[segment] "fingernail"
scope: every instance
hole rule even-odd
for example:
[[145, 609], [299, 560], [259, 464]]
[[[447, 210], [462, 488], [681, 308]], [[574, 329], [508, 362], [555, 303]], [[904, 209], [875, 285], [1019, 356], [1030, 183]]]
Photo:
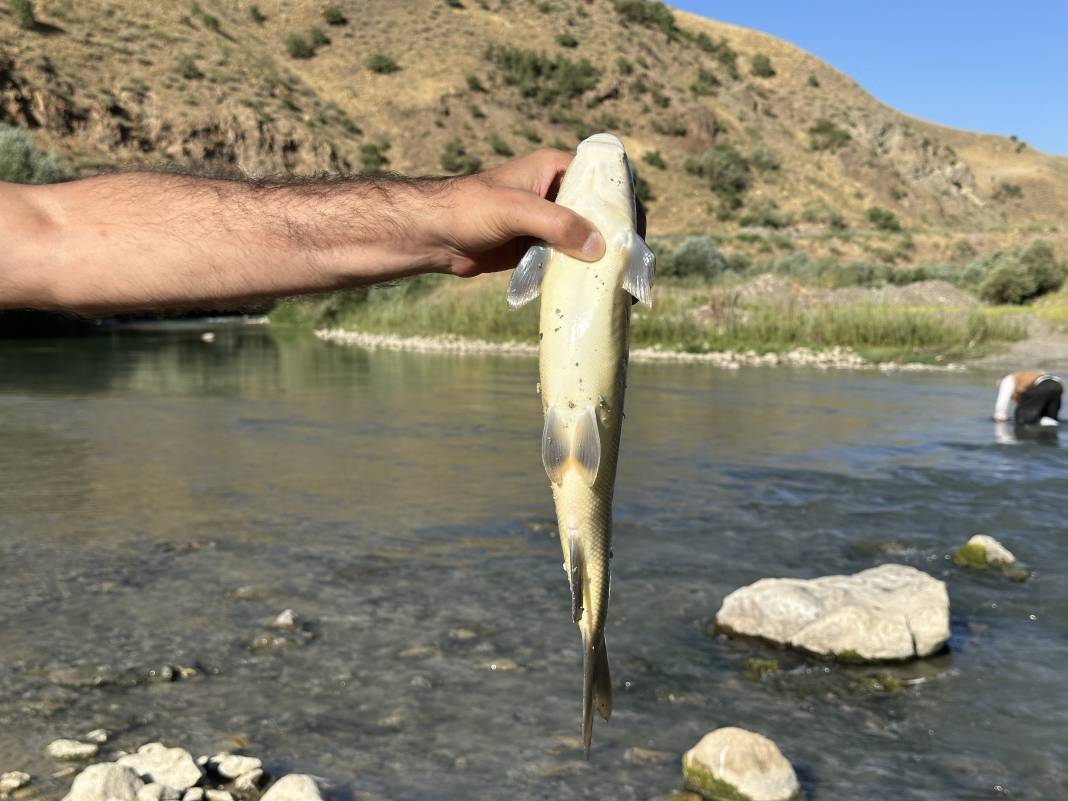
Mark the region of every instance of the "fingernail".
[[593, 231], [589, 235], [582, 246], [581, 251], [584, 255], [592, 257], [600, 257], [604, 250], [605, 245], [602, 237], [597, 231]]

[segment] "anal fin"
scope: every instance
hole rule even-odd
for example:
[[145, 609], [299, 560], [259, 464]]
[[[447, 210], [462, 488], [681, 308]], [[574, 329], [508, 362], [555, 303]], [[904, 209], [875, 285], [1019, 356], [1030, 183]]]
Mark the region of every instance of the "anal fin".
[[655, 255], [640, 236], [635, 231], [632, 236], [629, 252], [629, 257], [622, 288], [639, 301], [648, 306], [652, 306], [652, 287], [655, 276]]
[[537, 244], [530, 247], [521, 259], [512, 274], [507, 291], [507, 300], [509, 307], [515, 309], [523, 306], [538, 297], [545, 268], [553, 251], [546, 244]]
[[577, 527], [573, 525], [572, 521], [568, 521], [569, 539], [569, 580], [572, 599], [572, 620], [577, 624], [581, 620], [584, 610], [583, 606], [584, 564], [584, 558], [582, 553], [580, 537]]

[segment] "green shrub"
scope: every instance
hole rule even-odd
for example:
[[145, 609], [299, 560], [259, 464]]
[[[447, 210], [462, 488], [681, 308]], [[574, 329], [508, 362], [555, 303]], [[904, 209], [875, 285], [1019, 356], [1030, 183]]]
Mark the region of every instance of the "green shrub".
[[481, 82], [477, 75], [471, 74], [466, 77], [466, 82], [469, 89], [474, 92], [484, 93], [487, 91], [485, 87]]
[[517, 129], [517, 133], [528, 141], [539, 145], [542, 141], [542, 138], [538, 131], [528, 126], [522, 126]]
[[506, 84], [517, 87], [522, 96], [534, 99], [542, 105], [547, 106], [558, 100], [567, 103], [595, 87], [600, 77], [600, 71], [586, 59], [574, 62], [562, 55], [551, 58], [542, 53], [504, 45], [489, 46], [484, 56], [498, 67]]
[[697, 175], [707, 180], [710, 188], [722, 201], [726, 209], [736, 209], [742, 205], [742, 197], [749, 186], [751, 178], [749, 166], [744, 157], [733, 146], [726, 144], [720, 144], [704, 152], [700, 157], [687, 159], [685, 166], [687, 172]]
[[889, 210], [879, 207], [870, 207], [867, 211], [867, 219], [874, 225], [876, 229], [889, 232], [898, 232], [903, 229], [897, 217]]
[[556, 43], [562, 47], [571, 48], [576, 48], [580, 42], [571, 34], [566, 32], [557, 35], [555, 38]]
[[613, 0], [613, 5], [623, 22], [659, 29], [672, 39], [678, 35], [679, 31], [673, 14], [669, 8], [661, 2], [654, 0]]
[[53, 156], [40, 153], [33, 146], [25, 131], [21, 128], [0, 124], [0, 181], [28, 184], [36, 184], [51, 183], [63, 180], [66, 176], [63, 170]]
[[389, 147], [389, 142], [382, 142], [377, 144], [371, 143], [366, 143], [361, 146], [360, 151], [361, 172], [369, 174], [377, 174], [383, 172], [390, 162], [385, 154]]
[[490, 134], [488, 141], [494, 153], [504, 157], [510, 157], [514, 156], [514, 149], [500, 136], [495, 132]]
[[993, 194], [993, 199], [1000, 202], [1004, 202], [1013, 199], [1018, 199], [1022, 197], [1023, 193], [1022, 189], [1019, 185], [1005, 182], [999, 184]]
[[714, 94], [716, 90], [721, 84], [717, 76], [712, 71], [702, 67], [698, 69], [697, 76], [690, 85], [690, 89], [694, 96], [706, 96]]
[[217, 33], [221, 31], [221, 23], [217, 16], [205, 13], [201, 13], [201, 18], [202, 22], [207, 29]]
[[337, 6], [328, 6], [322, 10], [322, 16], [324, 20], [328, 25], [337, 26], [341, 26], [346, 25], [348, 21], [341, 9]]
[[815, 88], [819, 88], [821, 85], [819, 79], [814, 74], [810, 74], [807, 80], [807, 84], [811, 87]]
[[663, 266], [658, 262], [658, 275], [682, 278], [695, 277], [708, 281], [725, 272], [728, 267], [727, 261], [712, 238], [705, 236], [694, 236], [686, 239], [674, 250]]
[[617, 58], [616, 64], [617, 70], [621, 75], [628, 76], [634, 72], [634, 65], [626, 58], [621, 56]]
[[750, 67], [751, 74], [757, 77], [764, 78], [769, 78], [774, 76], [776, 72], [772, 65], [770, 58], [765, 54], [759, 53], [752, 56]]
[[667, 170], [667, 164], [658, 150], [651, 150], [645, 152], [642, 157], [643, 161], [653, 167], [662, 170]]
[[662, 119], [658, 118], [654, 118], [652, 125], [653, 130], [658, 134], [679, 137], [685, 137], [687, 133], [687, 125], [677, 118], [668, 118]]
[[445, 3], [448, 7], [458, 9], [464, 9], [465, 7], [461, 1], [462, 0], [445, 0]]
[[9, 8], [12, 16], [19, 27], [28, 30], [33, 29], [36, 25], [36, 20], [34, 8], [32, 0], [9, 0]]
[[447, 143], [442, 153], [440, 161], [442, 168], [448, 172], [468, 174], [476, 172], [481, 166], [481, 160], [473, 154], [468, 154], [462, 141], [458, 138], [454, 138]]
[[[1036, 240], [1023, 250], [1017, 249], [996, 253], [981, 260], [975, 265], [983, 276], [979, 288], [980, 297], [987, 302], [997, 303], [1020, 304], [1039, 296], [1057, 290], [1063, 284], [1068, 270], [1068, 265], [1057, 261], [1052, 245], [1045, 240]], [[965, 274], [971, 272], [970, 279], [975, 280], [975, 273], [971, 264]]]
[[658, 88], [654, 87], [651, 91], [651, 95], [654, 103], [661, 108], [666, 108], [670, 105], [671, 101], [670, 97], [666, 95]]
[[187, 54], [180, 54], [177, 59], [177, 70], [179, 75], [186, 80], [198, 80], [204, 77], [194, 58]]
[[249, 9], [249, 16], [252, 21], [257, 24], [263, 24], [267, 19], [257, 4], [252, 4]]
[[303, 34], [290, 34], [286, 40], [286, 49], [290, 57], [300, 59], [307, 59], [312, 58], [315, 54], [315, 50]]
[[477, 104], [471, 103], [468, 108], [471, 115], [474, 119], [485, 119], [486, 115]]
[[714, 56], [716, 60], [726, 68], [731, 78], [737, 79], [739, 75], [737, 64], [738, 53], [732, 49], [726, 39], [722, 39], [718, 42], [714, 42], [708, 35], [702, 32], [697, 35], [695, 42], [701, 50]]
[[834, 151], [847, 144], [852, 140], [849, 132], [839, 127], [826, 118], [820, 118], [808, 131], [810, 138], [810, 148], [815, 151], [822, 151], [827, 150]]
[[330, 44], [331, 40], [321, 28], [316, 27], [312, 27], [308, 33], [309, 42], [313, 48], [316, 48]]
[[773, 228], [778, 229], [787, 227], [793, 223], [792, 218], [780, 211], [777, 205], [773, 200], [765, 199], [760, 199], [751, 204], [739, 221], [741, 226], [753, 226]]
[[392, 74], [402, 69], [397, 62], [389, 56], [381, 53], [377, 53], [368, 57], [365, 62], [365, 66], [373, 72], [380, 74]]
[[749, 163], [755, 168], [762, 171], [774, 171], [780, 169], [781, 165], [780, 159], [775, 150], [764, 144], [756, 144], [751, 148], [748, 158]]

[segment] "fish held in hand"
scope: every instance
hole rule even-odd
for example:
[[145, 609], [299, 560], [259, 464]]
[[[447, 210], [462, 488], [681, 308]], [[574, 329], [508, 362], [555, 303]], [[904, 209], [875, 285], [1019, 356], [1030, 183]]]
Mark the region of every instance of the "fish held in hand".
[[612, 524], [611, 510], [623, 416], [632, 298], [650, 305], [656, 259], [636, 230], [637, 212], [633, 173], [621, 142], [612, 134], [600, 133], [583, 140], [563, 178], [556, 202], [587, 218], [600, 230], [607, 247], [601, 260], [585, 263], [542, 244], [531, 246], [511, 277], [507, 299], [514, 309], [540, 296], [540, 390], [544, 414], [541, 458], [553, 492], [565, 570], [571, 590], [572, 619], [579, 627], [583, 643], [583, 744], [588, 757], [591, 742], [594, 706], [606, 721], [612, 712], [612, 688], [604, 633], [609, 601]]

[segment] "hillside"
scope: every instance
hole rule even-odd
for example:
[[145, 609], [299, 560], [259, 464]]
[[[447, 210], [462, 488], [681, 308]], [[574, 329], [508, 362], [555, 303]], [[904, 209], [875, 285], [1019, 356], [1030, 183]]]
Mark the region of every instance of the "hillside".
[[35, 142], [79, 173], [132, 165], [172, 163], [203, 169], [252, 173], [387, 170], [437, 174], [488, 165], [546, 143], [568, 148], [589, 131], [607, 128], [620, 134], [651, 191], [651, 234], [737, 230], [737, 225], [791, 226], [803, 236], [872, 228], [871, 207], [889, 210], [907, 228], [943, 243], [929, 248], [932, 259], [949, 252], [949, 238], [965, 232], [998, 240], [1037, 233], [1061, 240], [1068, 203], [1068, 159], [1041, 154], [1020, 141], [944, 128], [896, 113], [819, 59], [771, 36], [678, 12], [644, 0], [368, 0], [335, 2], [329, 22], [317, 1], [153, 3], [130, 0], [42, 0], [35, 4], [38, 22], [29, 31], [18, 26], [6, 2], [0, 12], [0, 121], [30, 129]]

